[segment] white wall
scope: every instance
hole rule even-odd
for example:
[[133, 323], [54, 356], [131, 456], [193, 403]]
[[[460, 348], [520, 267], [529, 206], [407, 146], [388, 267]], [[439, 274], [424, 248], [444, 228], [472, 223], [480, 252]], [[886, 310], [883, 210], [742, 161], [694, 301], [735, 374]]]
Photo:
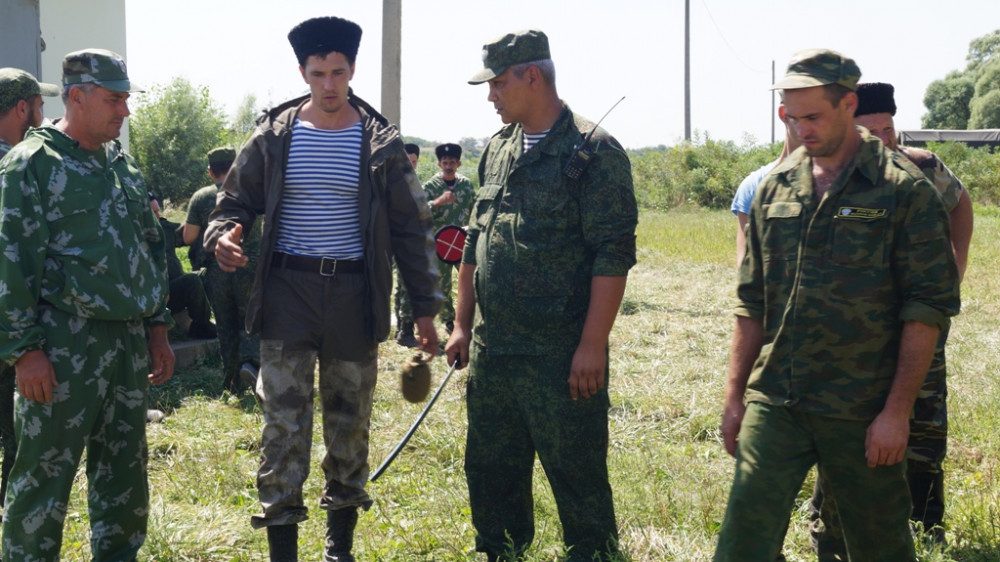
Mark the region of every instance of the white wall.
[[37, 77], [39, 73], [40, 60], [39, 53], [40, 44], [39, 33], [39, 0], [0, 0], [0, 67], [10, 67], [19, 68], [29, 72]]
[[[123, 56], [128, 64], [126, 48], [126, 25], [125, 0], [41, 0], [40, 5], [40, 20], [42, 37], [47, 45], [41, 56], [43, 81], [60, 84], [62, 72], [62, 60], [67, 53], [87, 48], [99, 48], [111, 50]], [[62, 116], [64, 108], [60, 98], [45, 98], [44, 115], [51, 119]], [[128, 146], [128, 126], [122, 128], [121, 138], [123, 145]]]

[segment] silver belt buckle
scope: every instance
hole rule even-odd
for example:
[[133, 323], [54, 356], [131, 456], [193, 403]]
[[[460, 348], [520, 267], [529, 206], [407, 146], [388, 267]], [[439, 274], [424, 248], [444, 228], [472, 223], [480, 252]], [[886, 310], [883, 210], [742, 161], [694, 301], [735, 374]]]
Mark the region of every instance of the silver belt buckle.
[[[327, 277], [334, 277], [337, 268], [337, 264], [338, 260], [335, 258], [322, 257], [319, 270], [319, 275]], [[332, 263], [332, 269], [327, 273], [326, 271], [328, 263]]]

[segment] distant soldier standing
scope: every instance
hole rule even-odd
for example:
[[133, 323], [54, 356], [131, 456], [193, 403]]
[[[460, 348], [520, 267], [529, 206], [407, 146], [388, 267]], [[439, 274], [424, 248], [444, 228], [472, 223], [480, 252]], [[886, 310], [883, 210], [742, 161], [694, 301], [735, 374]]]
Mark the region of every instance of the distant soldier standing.
[[[43, 120], [42, 109], [44, 103], [42, 96], [59, 96], [59, 87], [53, 84], [39, 83], [30, 73], [14, 68], [0, 68], [0, 160], [4, 157], [13, 147], [23, 139], [29, 128], [40, 126]], [[3, 450], [2, 470], [0, 470], [0, 510], [4, 504], [9, 473], [13, 464], [16, 451], [16, 440], [13, 422], [14, 415], [13, 406], [14, 393], [16, 386], [14, 369], [0, 362], [0, 440]]]
[[218, 147], [208, 153], [208, 172], [214, 184], [199, 189], [190, 199], [183, 235], [184, 242], [191, 244], [192, 268], [206, 267], [206, 287], [214, 311], [223, 366], [223, 388], [235, 394], [247, 387], [254, 392], [260, 363], [259, 354], [259, 334], [250, 335], [245, 327], [248, 305], [252, 291], [255, 268], [260, 251], [261, 221], [255, 221], [244, 237], [243, 245], [244, 253], [250, 261], [249, 265], [230, 274], [220, 270], [213, 254], [205, 252], [202, 243], [202, 237], [207, 228], [210, 215], [215, 208], [218, 194], [227, 177], [236, 154], [234, 149], [227, 147]]
[[[547, 36], [539, 30], [524, 30], [501, 37], [484, 45], [484, 68], [470, 80], [471, 84], [489, 83], [489, 98], [506, 126], [489, 140], [480, 161], [478, 194], [459, 273], [455, 328], [446, 348], [449, 363], [471, 364], [467, 388], [468, 428], [465, 463], [477, 549], [491, 561], [516, 559], [533, 540], [532, 472], [536, 451], [555, 496], [569, 561], [609, 560], [618, 556], [618, 534], [607, 467], [608, 436], [608, 339], [624, 293], [628, 271], [635, 263], [637, 212], [629, 160], [619, 143], [606, 132], [571, 111], [558, 96]], [[573, 159], [585, 136], [593, 132], [586, 164]], [[574, 168], [569, 175], [565, 170], [572, 159]]]
[[132, 87], [122, 58], [109, 50], [89, 49], [68, 54], [63, 60], [63, 97], [67, 112], [56, 125], [34, 129], [0, 164], [0, 238], [11, 242], [0, 256], [0, 310], [0, 359], [15, 366], [18, 389], [15, 423], [18, 441], [2, 534], [4, 561], [58, 561], [67, 506], [80, 459], [86, 450], [92, 557], [98, 562], [134, 560], [146, 537], [149, 506], [146, 466], [147, 456], [145, 427], [149, 383], [161, 384], [173, 374], [174, 358], [166, 337], [171, 321], [166, 305], [168, 292], [163, 233], [149, 206], [148, 192], [136, 163], [115, 140], [129, 111], [127, 101]]
[[[451, 225], [465, 227], [475, 201], [475, 188], [471, 180], [456, 172], [461, 165], [462, 148], [458, 144], [449, 143], [436, 146], [435, 152], [441, 171], [422, 185], [433, 215], [435, 232], [445, 226]], [[440, 286], [445, 299], [439, 319], [445, 324], [447, 333], [451, 333], [454, 327], [455, 311], [452, 300], [452, 274], [457, 265], [444, 262], [438, 259], [438, 268], [440, 275]]]
[[[394, 293], [394, 306], [396, 322], [396, 331], [394, 337], [397, 344], [406, 347], [417, 347], [418, 343], [415, 336], [413, 320], [408, 298], [403, 280], [397, 269], [393, 263], [395, 284]], [[404, 149], [415, 172], [418, 164], [420, 149], [418, 145], [411, 143], [405, 143]]]

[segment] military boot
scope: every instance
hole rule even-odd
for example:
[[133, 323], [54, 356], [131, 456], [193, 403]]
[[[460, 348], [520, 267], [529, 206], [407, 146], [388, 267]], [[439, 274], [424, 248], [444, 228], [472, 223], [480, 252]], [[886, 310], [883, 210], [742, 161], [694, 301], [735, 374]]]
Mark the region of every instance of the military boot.
[[415, 337], [414, 329], [414, 325], [412, 321], [403, 321], [400, 325], [396, 334], [396, 341], [399, 345], [410, 348], [417, 347], [418, 343]]
[[296, 523], [289, 525], [276, 525], [267, 527], [267, 533], [269, 548], [269, 557], [271, 562], [298, 562], [297, 553], [297, 548], [298, 528]]
[[323, 562], [353, 562], [356, 560], [351, 553], [353, 546], [353, 536], [358, 518], [357, 506], [327, 511], [326, 551]]

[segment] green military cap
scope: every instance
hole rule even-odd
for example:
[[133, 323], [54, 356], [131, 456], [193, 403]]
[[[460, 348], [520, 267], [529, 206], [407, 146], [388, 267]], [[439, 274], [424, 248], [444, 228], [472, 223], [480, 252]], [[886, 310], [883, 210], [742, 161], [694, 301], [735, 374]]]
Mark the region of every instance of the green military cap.
[[838, 84], [854, 91], [862, 73], [854, 60], [836, 51], [825, 49], [807, 49], [795, 53], [788, 65], [785, 76], [770, 89], [797, 89], [834, 84]]
[[17, 105], [18, 101], [31, 99], [34, 95], [57, 96], [60, 92], [60, 88], [52, 84], [38, 82], [30, 73], [20, 69], [7, 67], [8, 68], [0, 68], [0, 112], [5, 112]]
[[490, 80], [501, 74], [508, 68], [513, 65], [551, 58], [547, 37], [542, 31], [535, 29], [529, 29], [506, 34], [484, 45], [482, 53], [484, 68], [477, 73], [469, 80], [469, 84], [480, 84]]
[[222, 164], [231, 163], [235, 160], [236, 154], [235, 148], [227, 147], [219, 147], [211, 150], [207, 155], [209, 164]]
[[111, 51], [102, 49], [85, 49], [67, 54], [62, 62], [63, 70], [63, 86], [92, 83], [117, 92], [142, 92], [143, 90], [130, 82], [124, 59], [119, 55]]

